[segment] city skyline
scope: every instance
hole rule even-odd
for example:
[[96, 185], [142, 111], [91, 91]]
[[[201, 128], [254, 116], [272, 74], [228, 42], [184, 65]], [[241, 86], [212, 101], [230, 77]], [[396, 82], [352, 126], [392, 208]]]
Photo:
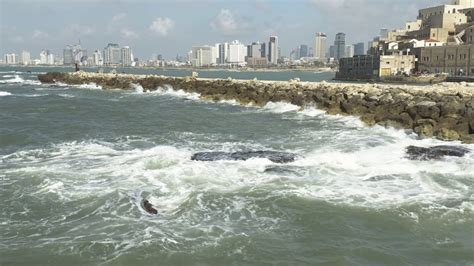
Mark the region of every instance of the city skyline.
[[[247, 44], [257, 41], [267, 42], [270, 35], [278, 36], [283, 55], [288, 55], [296, 45], [305, 44], [312, 48], [316, 31], [328, 34], [328, 40], [333, 40], [336, 32], [346, 32], [347, 43], [366, 42], [379, 33], [381, 27], [392, 28], [400, 25], [400, 20], [407, 20], [413, 17], [417, 8], [433, 1], [422, 0], [412, 1], [401, 0], [396, 2], [359, 0], [351, 1], [302, 0], [290, 2], [292, 9], [288, 10], [289, 3], [285, 1], [266, 1], [262, 0], [232, 1], [209, 0], [197, 1], [162, 1], [154, 2], [142, 0], [137, 2], [105, 0], [72, 1], [67, 3], [58, 1], [8, 0], [2, 2], [2, 25], [0, 54], [19, 53], [23, 50], [28, 50], [35, 56], [47, 48], [55, 54], [61, 54], [65, 45], [77, 43], [79, 39], [87, 50], [101, 49], [109, 42], [130, 45], [138, 58], [148, 58], [153, 54], [160, 54], [167, 58], [174, 58], [177, 54], [184, 55], [195, 45], [219, 43], [238, 39]], [[388, 10], [397, 16], [387, 18], [379, 24], [370, 23], [370, 19], [377, 19], [387, 12], [382, 10]], [[362, 7], [358, 12], [371, 14], [372, 17], [353, 15], [353, 8], [358, 5]], [[57, 25], [60, 21], [63, 26], [57, 31]], [[360, 22], [356, 25], [349, 21]], [[443, 4], [447, 1], [435, 1]]]

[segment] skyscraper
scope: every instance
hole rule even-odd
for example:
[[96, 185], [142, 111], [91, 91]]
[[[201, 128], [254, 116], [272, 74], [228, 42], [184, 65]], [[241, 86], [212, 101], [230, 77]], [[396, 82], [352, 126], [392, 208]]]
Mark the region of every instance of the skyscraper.
[[270, 38], [268, 55], [268, 59], [271, 64], [277, 64], [278, 62], [279, 55], [278, 50], [279, 52], [278, 37], [276, 36], [271, 36]]
[[228, 43], [220, 43], [222, 44], [218, 44], [218, 51], [217, 60], [217, 64], [225, 64], [227, 60], [228, 56]]
[[21, 56], [21, 64], [25, 65], [29, 65], [31, 61], [31, 55], [29, 51], [22, 51]]
[[345, 56], [343, 57], [353, 57], [354, 55], [354, 46], [352, 45], [346, 45], [345, 52]]
[[245, 58], [247, 55], [247, 47], [238, 41], [236, 40], [229, 44], [229, 52], [228, 63], [238, 64], [243, 63], [245, 62]]
[[334, 45], [335, 47], [335, 59], [338, 60], [345, 57], [346, 44], [345, 43], [345, 34], [343, 33], [338, 33], [336, 36]]
[[320, 33], [316, 33], [315, 41], [314, 56], [316, 58], [323, 59], [326, 57], [327, 41], [327, 36], [325, 33], [319, 32]]
[[126, 46], [121, 49], [121, 58], [122, 66], [127, 66], [127, 67], [132, 65], [132, 51], [130, 47], [128, 46]]
[[365, 55], [365, 44], [363, 42], [359, 42], [361, 43], [354, 44], [354, 55]]
[[298, 48], [299, 52], [298, 55], [298, 59], [306, 57], [308, 57], [308, 46], [306, 45], [300, 45], [299, 50]]
[[104, 64], [108, 66], [115, 65], [119, 65], [121, 62], [121, 50], [118, 44], [109, 43], [107, 47], [105, 48], [104, 49]]
[[[63, 64], [66, 65], [72, 65], [76, 63], [76, 61], [78, 62], [82, 61], [83, 57], [87, 57], [87, 50], [83, 49], [82, 48], [80, 44], [75, 44], [77, 45], [68, 45], [64, 48], [63, 53], [63, 60], [64, 60]], [[76, 59], [79, 57], [78, 61]]]

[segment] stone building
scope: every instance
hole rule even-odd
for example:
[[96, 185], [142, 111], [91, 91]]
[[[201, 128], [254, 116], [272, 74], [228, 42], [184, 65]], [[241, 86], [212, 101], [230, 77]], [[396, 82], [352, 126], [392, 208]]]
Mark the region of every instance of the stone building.
[[397, 55], [372, 56], [374, 55], [355, 56], [351, 58], [341, 58], [339, 65], [339, 70], [336, 74], [336, 79], [357, 80], [378, 80], [385, 77], [400, 75], [408, 75], [414, 71], [415, 67], [415, 56], [411, 55], [401, 55], [395, 54]]
[[414, 53], [415, 53], [418, 59], [417, 66], [417, 70], [423, 73], [446, 73], [452, 76], [474, 76], [474, 44], [466, 44], [464, 45], [459, 45], [436, 47], [427, 47], [415, 49]]

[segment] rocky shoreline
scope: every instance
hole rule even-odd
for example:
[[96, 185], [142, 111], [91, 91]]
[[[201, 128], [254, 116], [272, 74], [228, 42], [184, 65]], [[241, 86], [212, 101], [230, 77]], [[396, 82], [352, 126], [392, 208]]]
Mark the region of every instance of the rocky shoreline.
[[331, 114], [338, 114], [358, 116], [369, 126], [377, 124], [387, 126], [412, 130], [422, 137], [433, 137], [444, 140], [459, 140], [465, 143], [474, 143], [474, 87], [466, 83], [444, 83], [427, 86], [414, 86], [390, 84], [364, 84], [313, 82], [300, 82], [296, 79], [285, 82], [252, 80], [248, 81], [228, 79], [201, 79], [193, 77], [180, 78], [150, 75], [107, 74], [79, 72], [75, 73], [61, 73], [53, 72], [37, 76], [41, 82], [52, 84], [58, 82], [74, 85], [94, 83], [105, 89], [116, 89], [133, 90], [136, 85], [141, 85], [146, 91], [153, 91], [168, 85], [177, 90], [199, 93], [203, 99], [215, 101], [228, 100], [235, 100], [243, 104], [252, 104], [258, 106], [263, 106], [269, 102], [288, 102], [303, 107], [310, 105], [315, 105]]

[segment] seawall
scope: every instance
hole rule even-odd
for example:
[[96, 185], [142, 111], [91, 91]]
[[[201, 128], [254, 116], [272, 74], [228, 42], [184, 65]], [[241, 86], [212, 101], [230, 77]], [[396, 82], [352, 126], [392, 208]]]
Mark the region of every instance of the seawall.
[[75, 85], [95, 83], [105, 89], [115, 89], [134, 90], [134, 84], [140, 85], [146, 90], [152, 91], [168, 85], [187, 92], [195, 92], [200, 94], [202, 98], [215, 101], [226, 100], [236, 100], [241, 103], [262, 106], [270, 102], [287, 102], [300, 106], [316, 105], [330, 114], [338, 114], [359, 116], [366, 124], [371, 125], [377, 124], [398, 128], [411, 129], [422, 137], [434, 137], [445, 140], [459, 140], [466, 143], [474, 143], [474, 86], [465, 83], [443, 84], [424, 86], [415, 86], [388, 84], [362, 84], [314, 82], [300, 82], [296, 80], [285, 82], [252, 80], [248, 81], [227, 79], [202, 79], [190, 77], [182, 78], [149, 75], [105, 74], [79, 72], [77, 73], [50, 73], [39, 75], [38, 79], [43, 83], [54, 83], [58, 82]]

